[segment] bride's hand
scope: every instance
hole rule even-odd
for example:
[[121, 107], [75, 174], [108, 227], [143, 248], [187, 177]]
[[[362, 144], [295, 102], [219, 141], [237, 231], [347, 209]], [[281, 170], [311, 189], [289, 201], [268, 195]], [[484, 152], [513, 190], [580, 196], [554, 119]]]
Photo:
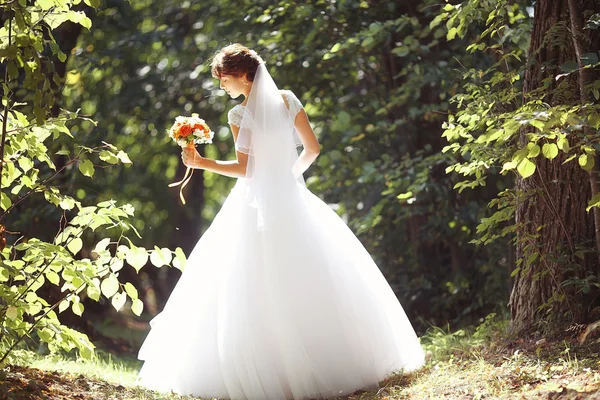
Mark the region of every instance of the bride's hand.
[[182, 160], [184, 164], [188, 167], [193, 168], [202, 168], [203, 162], [205, 159], [199, 154], [195, 148], [186, 148], [188, 147], [182, 149]]

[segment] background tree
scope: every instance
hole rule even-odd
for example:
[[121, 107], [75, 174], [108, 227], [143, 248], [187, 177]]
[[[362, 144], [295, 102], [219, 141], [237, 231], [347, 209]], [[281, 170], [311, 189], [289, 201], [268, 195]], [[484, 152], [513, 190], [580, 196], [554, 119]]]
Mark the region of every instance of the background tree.
[[[597, 63], [600, 46], [600, 31], [581, 28], [590, 17], [600, 11], [599, 2], [582, 0], [564, 0], [560, 1], [536, 1], [533, 27], [524, 86], [524, 97], [540, 99], [549, 106], [565, 105], [575, 107], [566, 116], [567, 146], [585, 146], [579, 164], [563, 162], [569, 157], [564, 152], [554, 160], [542, 159], [536, 163], [536, 172], [530, 177], [517, 179], [517, 188], [522, 194], [518, 200], [516, 213], [517, 231], [517, 258], [536, 258], [517, 274], [510, 302], [513, 326], [516, 331], [530, 330], [531, 321], [539, 321], [540, 312], [549, 316], [554, 326], [586, 321], [598, 296], [598, 288], [591, 289], [588, 280], [597, 284], [600, 265], [597, 254], [594, 219], [585, 209], [592, 196], [589, 173], [594, 167], [595, 151], [585, 151], [597, 141], [597, 134], [591, 135], [582, 128], [590, 122], [589, 108], [594, 109], [591, 83], [600, 76], [596, 70], [585, 68], [585, 64], [593, 60]], [[560, 77], [560, 67], [567, 68], [570, 62], [579, 70], [567, 76]], [[522, 130], [520, 137], [520, 143], [528, 143], [528, 130]], [[577, 79], [586, 74], [592, 75], [592, 79]], [[578, 282], [584, 285], [568, 284]], [[592, 180], [598, 179], [594, 174]]]
[[[465, 161], [456, 164], [450, 169], [469, 177], [460, 187], [471, 187], [484, 184], [487, 177], [498, 171], [502, 174], [516, 173], [516, 185], [500, 193], [489, 205], [499, 209], [479, 225], [482, 243], [488, 243], [498, 237], [513, 237], [516, 250], [515, 268], [512, 273], [515, 278], [510, 304], [513, 330], [517, 333], [541, 331], [559, 333], [569, 324], [583, 322], [597, 314], [598, 260], [593, 216], [587, 212], [598, 205], [599, 196], [591, 196], [596, 177], [592, 174], [598, 138], [598, 105], [590, 100], [599, 98], [600, 82], [589, 79], [577, 80], [577, 75], [594, 76], [598, 70], [597, 37], [597, 4], [590, 2], [536, 2], [536, 9], [529, 9], [535, 20], [527, 53], [527, 62], [521, 61], [524, 51], [507, 51], [505, 44], [519, 36], [519, 10], [516, 4], [468, 1], [458, 6], [447, 6], [450, 13], [439, 18], [447, 20], [448, 36], [464, 36], [472, 19], [486, 23], [487, 27], [468, 48], [472, 51], [490, 51], [499, 54], [499, 61], [486, 70], [474, 70], [464, 73], [466, 93], [455, 96], [460, 109], [448, 119], [444, 134], [452, 143], [446, 148], [467, 156]], [[583, 10], [570, 15], [569, 6]], [[587, 22], [587, 32], [580, 29]], [[589, 45], [589, 53], [582, 52]]]

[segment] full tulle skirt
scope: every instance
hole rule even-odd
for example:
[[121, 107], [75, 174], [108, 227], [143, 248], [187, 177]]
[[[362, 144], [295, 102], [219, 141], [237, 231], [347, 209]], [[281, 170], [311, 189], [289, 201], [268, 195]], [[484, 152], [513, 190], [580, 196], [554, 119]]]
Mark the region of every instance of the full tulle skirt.
[[139, 352], [139, 359], [146, 360], [140, 372], [140, 384], [152, 389], [211, 398], [240, 399], [310, 399], [343, 396], [362, 388], [373, 387], [393, 372], [414, 370], [424, 364], [424, 355], [417, 337], [394, 293], [364, 247], [336, 213], [302, 184], [296, 182], [265, 207], [259, 207], [248, 181], [240, 179], [226, 200], [222, 208], [189, 256], [186, 268], [162, 312], [151, 321], [151, 330]]

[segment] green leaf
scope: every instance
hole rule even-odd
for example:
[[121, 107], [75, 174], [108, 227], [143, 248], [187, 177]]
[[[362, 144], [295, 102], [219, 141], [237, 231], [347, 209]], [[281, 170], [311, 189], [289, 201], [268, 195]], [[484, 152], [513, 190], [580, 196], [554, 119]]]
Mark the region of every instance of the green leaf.
[[95, 285], [89, 285], [87, 288], [87, 293], [88, 297], [95, 301], [99, 301], [101, 293]]
[[322, 58], [324, 60], [328, 60], [334, 57], [334, 55], [335, 54], [328, 52], [324, 54]]
[[133, 300], [131, 308], [132, 311], [135, 315], [140, 316], [143, 310], [143, 303], [140, 299], [136, 299], [134, 300]]
[[132, 164], [132, 162], [128, 156], [125, 152], [121, 150], [117, 154], [118, 159], [124, 164]]
[[544, 131], [545, 126], [545, 122], [539, 120], [533, 119], [529, 121], [530, 125], [531, 125], [535, 127], [542, 132]]
[[554, 143], [545, 143], [542, 148], [542, 154], [547, 158], [551, 160], [555, 158], [558, 154], [559, 150], [558, 151], [558, 146]]
[[43, 11], [48, 10], [56, 5], [54, 0], [36, 0], [35, 4], [36, 3]]
[[55, 271], [49, 270], [45, 273], [47, 280], [53, 284], [58, 286], [60, 282], [60, 277]]
[[6, 317], [14, 321], [18, 316], [18, 311], [17, 307], [11, 305], [11, 306], [8, 307], [6, 313]]
[[107, 276], [108, 277], [103, 280], [100, 287], [101, 289], [102, 294], [107, 298], [109, 298], [113, 296], [118, 291], [119, 287], [119, 282], [116, 276], [112, 273]]
[[25, 172], [29, 171], [34, 165], [33, 161], [29, 158], [24, 156], [20, 156], [18, 160], [19, 167]]
[[412, 191], [407, 191], [409, 192], [399, 194], [397, 197], [397, 198], [401, 200], [405, 200], [410, 198], [414, 196], [413, 195]]
[[104, 150], [100, 152], [99, 157], [102, 160], [110, 164], [116, 164], [119, 162], [119, 158], [113, 153], [109, 151]]
[[517, 165], [517, 170], [522, 177], [526, 178], [530, 176], [535, 172], [536, 166], [536, 165], [527, 158], [525, 158]]
[[503, 168], [502, 169], [503, 171], [515, 169], [516, 168], [518, 163], [515, 161], [511, 161], [503, 164]]
[[37, 331], [39, 338], [43, 341], [47, 343], [50, 343], [55, 334], [54, 331], [51, 330], [47, 328], [43, 328], [43, 329]]
[[[592, 113], [588, 115], [588, 123], [595, 129], [600, 129], [600, 113]], [[598, 97], [597, 95], [597, 100], [600, 99], [600, 94]]]
[[38, 298], [37, 294], [33, 292], [29, 292], [25, 297], [25, 301], [29, 303], [37, 302]]
[[145, 248], [141, 247], [136, 247], [132, 245], [129, 252], [127, 254], [126, 259], [127, 263], [131, 265], [135, 269], [139, 272], [139, 271], [148, 261], [148, 254]]
[[110, 243], [110, 238], [104, 238], [98, 242], [92, 251], [94, 253], [98, 254], [103, 251], [106, 250], [107, 247]]
[[72, 309], [73, 313], [81, 317], [84, 311], [84, 305], [78, 301], [74, 301], [72, 305]]
[[86, 346], [80, 346], [79, 349], [80, 355], [83, 359], [90, 360], [92, 359], [93, 353], [93, 349], [89, 348]]
[[446, 37], [448, 41], [452, 40], [455, 38], [458, 31], [456, 27], [453, 27], [448, 30]]
[[76, 202], [73, 198], [66, 196], [62, 198], [62, 199], [59, 203], [59, 205], [62, 209], [67, 210], [72, 210], [75, 206]]
[[138, 292], [136, 288], [129, 282], [127, 282], [124, 287], [125, 291], [129, 297], [133, 300], [138, 299]]
[[583, 65], [593, 65], [598, 64], [599, 61], [598, 54], [594, 53], [586, 53], [581, 56], [581, 61]]
[[44, 20], [48, 25], [51, 29], [55, 29], [66, 21], [70, 21], [81, 25], [89, 30], [92, 24], [90, 19], [87, 17], [83, 11], [74, 11], [70, 10], [70, 11], [58, 13], [52, 13], [46, 16]]
[[67, 244], [67, 247], [71, 253], [75, 255], [76, 254], [80, 251], [83, 246], [83, 242], [80, 237], [79, 239], [78, 237], [73, 239]]
[[600, 209], [600, 192], [592, 197], [588, 203], [587, 207], [586, 208], [586, 212], [589, 212], [592, 207], [599, 207]]
[[80, 161], [78, 166], [81, 173], [86, 176], [91, 177], [93, 176], [95, 171], [93, 163], [90, 160], [86, 159], [87, 160]]
[[70, 304], [69, 300], [63, 300], [59, 305], [59, 313], [61, 313], [68, 309]]
[[124, 261], [121, 259], [115, 258], [117, 259], [113, 259], [110, 264], [110, 269], [114, 272], [116, 272], [122, 269], [124, 265]]
[[123, 293], [116, 293], [113, 297], [111, 301], [111, 303], [116, 310], [116, 311], [120, 311], [121, 309], [124, 305], [126, 301], [126, 295]]
[[68, 17], [72, 22], [77, 23], [81, 25], [89, 30], [91, 28], [92, 24], [91, 20], [89, 19], [83, 11], [69, 11], [68, 13]]
[[593, 168], [595, 164], [594, 156], [590, 154], [582, 154], [579, 158], [578, 160], [580, 165], [583, 169], [587, 171], [591, 171]]
[[571, 161], [578, 156], [575, 154], [574, 154], [569, 157], [562, 163], [563, 165]]
[[50, 40], [49, 44], [53, 54], [56, 54], [58, 59], [62, 62], [66, 61], [67, 56], [53, 40]]
[[533, 158], [537, 157], [540, 153], [540, 149], [539, 145], [531, 143], [529, 143], [528, 146], [529, 152], [527, 156], [529, 158]]
[[157, 249], [152, 251], [150, 257], [150, 262], [156, 267], [161, 267], [170, 263], [172, 259], [172, 254], [171, 250], [167, 248]]
[[112, 199], [110, 200], [104, 201], [97, 204], [98, 207], [101, 208], [107, 208], [112, 207], [115, 205], [116, 201]]
[[177, 247], [175, 251], [175, 258], [173, 261], [173, 266], [178, 269], [182, 271], [185, 269], [186, 262], [187, 260], [185, 254], [181, 248]]
[[570, 146], [569, 147], [569, 142], [567, 138], [563, 136], [564, 137], [559, 137], [558, 141], [557, 139], [557, 144], [558, 148], [566, 153], [569, 152]]
[[3, 192], [0, 195], [0, 206], [3, 210], [7, 210], [12, 204], [12, 202], [10, 198]]
[[579, 66], [577, 62], [573, 60], [570, 60], [560, 65], [561, 72], [562, 71], [565, 73], [569, 73], [577, 70], [578, 68], [579, 70]]

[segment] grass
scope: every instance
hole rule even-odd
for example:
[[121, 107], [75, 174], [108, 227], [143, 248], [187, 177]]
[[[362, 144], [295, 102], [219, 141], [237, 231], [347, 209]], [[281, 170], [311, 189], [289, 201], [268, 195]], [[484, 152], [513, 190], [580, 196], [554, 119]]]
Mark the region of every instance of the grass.
[[21, 365], [42, 370], [53, 371], [75, 375], [83, 375], [87, 377], [103, 380], [114, 385], [131, 386], [135, 386], [137, 377], [137, 372], [141, 366], [141, 362], [131, 358], [115, 357], [108, 353], [101, 352], [97, 352], [96, 357], [92, 360], [75, 359], [60, 355], [39, 356], [34, 353], [29, 352], [29, 360], [25, 363], [20, 363]]
[[[0, 398], [37, 400], [38, 399], [106, 399], [150, 400], [169, 399], [180, 400], [193, 398], [185, 396], [163, 394], [141, 388], [137, 384], [137, 375], [142, 362], [131, 357], [114, 356], [108, 353], [98, 351], [94, 359], [90, 360], [77, 359], [66, 355], [49, 355], [43, 356], [29, 350], [17, 350], [12, 359], [18, 361], [4, 369], [4, 376], [0, 376]], [[12, 392], [13, 396], [5, 396]]]
[[[568, 337], [559, 341], [507, 337], [506, 322], [489, 318], [476, 328], [453, 331], [432, 327], [421, 340], [428, 354], [428, 364], [420, 370], [409, 374], [396, 374], [382, 382], [379, 390], [357, 393], [346, 399], [351, 400], [434, 399], [518, 399], [591, 398], [600, 392], [600, 341], [591, 338], [583, 345]], [[19, 364], [5, 369], [5, 376], [0, 381], [0, 398], [22, 399], [59, 399], [80, 398], [153, 400], [164, 399], [192, 399], [184, 396], [159, 394], [136, 386], [137, 372], [141, 364], [132, 357], [116, 357], [100, 351], [93, 361], [78, 360], [65, 356], [42, 356], [30, 351], [19, 350], [15, 355]]]

